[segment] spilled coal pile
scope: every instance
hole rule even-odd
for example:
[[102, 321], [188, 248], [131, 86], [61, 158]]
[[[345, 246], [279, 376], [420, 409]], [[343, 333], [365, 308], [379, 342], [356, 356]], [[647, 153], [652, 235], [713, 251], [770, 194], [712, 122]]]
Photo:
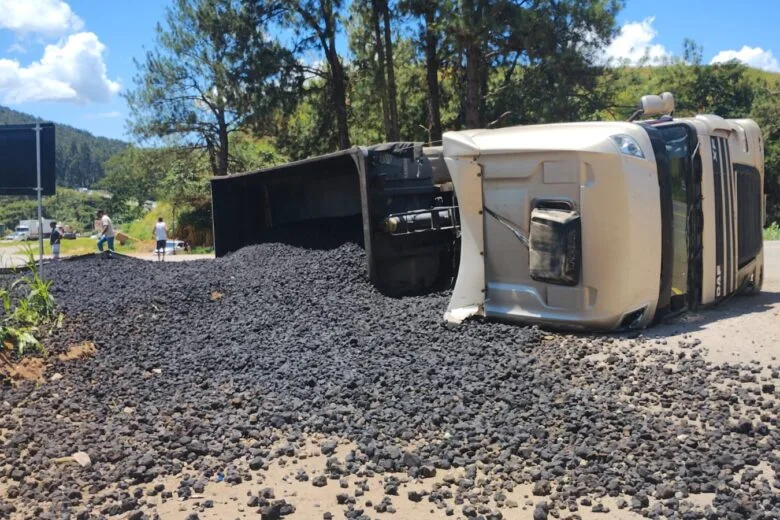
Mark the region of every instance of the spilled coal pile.
[[[62, 331], [47, 341], [56, 379], [5, 387], [1, 391], [0, 517], [13, 511], [31, 518], [95, 518], [122, 513], [138, 519], [156, 515], [128, 492], [118, 491], [122, 507], [107, 510], [98, 493], [118, 484], [121, 490], [168, 475], [229, 476], [238, 461], [268, 462], [279, 454], [271, 449], [280, 438], [293, 444], [314, 432], [355, 441], [357, 450], [337, 471], [399, 473], [416, 479], [453, 468], [466, 469], [448, 494], [434, 489], [426, 500], [451, 504], [457, 517], [501, 518], [500, 491], [525, 482], [534, 484], [533, 518], [566, 518], [604, 496], [620, 497], [617, 506], [649, 517], [692, 518], [777, 518], [780, 513], [779, 407], [774, 388], [778, 367], [711, 365], [702, 358], [699, 347], [671, 351], [649, 341], [552, 334], [535, 329], [475, 321], [451, 328], [440, 319], [450, 297], [446, 292], [396, 299], [381, 295], [366, 281], [364, 251], [354, 244], [342, 241], [311, 250], [277, 243], [253, 246], [215, 261], [153, 263], [129, 259], [65, 261], [46, 270], [54, 281], [54, 296], [67, 319]], [[97, 346], [96, 355], [75, 361], [56, 360], [54, 354], [87, 341]], [[86, 451], [92, 463], [86, 467], [57, 464], [56, 459]], [[368, 518], [374, 511], [358, 512], [344, 505], [346, 518]], [[691, 499], [703, 493], [712, 495], [707, 506]], [[279, 512], [264, 510], [267, 519]]]

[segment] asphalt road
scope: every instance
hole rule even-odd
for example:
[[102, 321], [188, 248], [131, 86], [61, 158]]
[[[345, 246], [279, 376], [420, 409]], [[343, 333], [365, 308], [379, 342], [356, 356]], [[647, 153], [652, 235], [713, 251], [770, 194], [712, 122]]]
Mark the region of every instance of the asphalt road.
[[676, 348], [680, 343], [698, 339], [707, 350], [706, 358], [716, 363], [729, 362], [749, 362], [755, 360], [767, 364], [776, 364], [780, 357], [780, 241], [769, 241], [764, 243], [765, 253], [765, 277], [762, 292], [755, 296], [736, 296], [723, 304], [714, 308], [687, 314], [673, 322], [648, 329], [642, 333], [648, 337], [666, 341], [666, 345]]
[[26, 257], [22, 255], [23, 247], [14, 245], [10, 246], [6, 246], [0, 247], [0, 268], [7, 268], [22, 265], [26, 262]]
[[[26, 263], [27, 257], [23, 254], [24, 246], [8, 246], [6, 247], [0, 247], [0, 268], [5, 268], [21, 266]], [[164, 261], [188, 261], [210, 259], [214, 258], [214, 254], [192, 254], [180, 255], [167, 255]], [[150, 261], [157, 261], [157, 255], [151, 252], [138, 252], [127, 255], [132, 257]], [[44, 255], [44, 259], [50, 259], [52, 255]], [[33, 249], [37, 251], [37, 245]]]

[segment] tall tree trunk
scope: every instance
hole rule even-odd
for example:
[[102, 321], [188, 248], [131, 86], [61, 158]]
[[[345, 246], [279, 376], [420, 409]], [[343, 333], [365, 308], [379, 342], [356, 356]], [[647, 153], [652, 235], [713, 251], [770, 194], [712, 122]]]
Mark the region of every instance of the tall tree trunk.
[[385, 136], [388, 141], [392, 141], [393, 127], [391, 120], [391, 114], [388, 102], [388, 93], [385, 78], [385, 46], [382, 37], [382, 32], [380, 26], [380, 18], [382, 11], [380, 4], [383, 0], [371, 0], [372, 14], [372, 20], [374, 28], [375, 46], [378, 57], [377, 62], [376, 79], [377, 89], [381, 99]]
[[335, 49], [335, 37], [332, 37], [331, 45], [328, 54], [328, 59], [331, 70], [332, 78], [332, 95], [336, 113], [337, 123], [338, 141], [340, 150], [347, 149], [351, 147], [348, 128], [346, 97], [346, 83], [344, 74], [344, 70], [339, 57]]
[[348, 126], [346, 98], [346, 81], [345, 72], [336, 49], [336, 42], [337, 18], [334, 12], [335, 7], [333, 0], [319, 0], [315, 2], [290, 2], [303, 20], [314, 32], [319, 41], [330, 71], [330, 81], [328, 85], [336, 113], [337, 123], [338, 143], [339, 149], [348, 149], [350, 145]]
[[388, 90], [387, 89], [388, 104], [390, 113], [391, 129], [390, 141], [396, 141], [400, 140], [399, 121], [397, 103], [397, 93], [394, 70], [393, 51], [393, 47], [391, 29], [391, 17], [388, 6], [388, 0], [379, 0], [384, 20], [384, 36], [386, 51], [385, 53]]
[[217, 175], [222, 176], [227, 175], [228, 171], [228, 165], [229, 149], [227, 125], [225, 119], [225, 115], [223, 110], [219, 109], [217, 113], [218, 133], [218, 138], [219, 140], [217, 154]]
[[489, 72], [487, 64], [484, 60], [480, 64], [479, 72], [480, 78], [479, 112], [479, 117], [480, 127], [484, 126], [487, 122], [486, 115], [487, 108], [486, 97], [488, 90], [488, 84]]
[[466, 128], [480, 128], [479, 110], [480, 106], [480, 91], [481, 84], [480, 71], [482, 59], [482, 50], [479, 39], [478, 32], [481, 20], [479, 5], [475, 9], [474, 0], [463, 0], [463, 29], [465, 33], [466, 69], [466, 91], [465, 122]]
[[425, 25], [424, 31], [426, 63], [427, 102], [428, 108], [428, 117], [430, 128], [429, 132], [431, 141], [436, 142], [442, 140], [442, 128], [440, 112], [439, 84], [438, 75], [439, 68], [438, 47], [438, 36], [433, 26], [435, 22], [435, 6], [429, 6], [425, 14]]
[[466, 81], [466, 108], [465, 112], [466, 122], [466, 128], [480, 128], [480, 123], [479, 111], [480, 105], [480, 85], [481, 87], [480, 74], [481, 48], [477, 42], [471, 42], [467, 48]]
[[219, 170], [217, 162], [217, 152], [215, 143], [210, 135], [204, 136], [206, 144], [206, 149], [210, 166], [213, 176], [219, 176]]

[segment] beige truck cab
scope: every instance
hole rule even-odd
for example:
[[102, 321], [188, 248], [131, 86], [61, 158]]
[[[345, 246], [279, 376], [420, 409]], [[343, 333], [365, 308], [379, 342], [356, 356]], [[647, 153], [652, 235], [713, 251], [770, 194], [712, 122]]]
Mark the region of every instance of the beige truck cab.
[[638, 329], [685, 310], [718, 303], [734, 294], [760, 290], [763, 276], [762, 230], [764, 214], [763, 177], [763, 145], [759, 128], [751, 119], [728, 120], [712, 115], [673, 119], [674, 102], [669, 92], [658, 96], [643, 96], [637, 113], [660, 118], [645, 121], [567, 123], [444, 133], [442, 153], [456, 191], [460, 228], [460, 254], [459, 271], [445, 319], [455, 323], [475, 314], [498, 320], [591, 330]]

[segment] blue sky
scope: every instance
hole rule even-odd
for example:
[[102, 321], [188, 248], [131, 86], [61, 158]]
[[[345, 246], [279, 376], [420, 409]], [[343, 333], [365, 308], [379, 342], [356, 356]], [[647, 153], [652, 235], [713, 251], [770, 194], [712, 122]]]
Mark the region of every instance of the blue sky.
[[[128, 111], [121, 92], [131, 86], [135, 70], [133, 59], [143, 58], [144, 49], [153, 47], [155, 25], [163, 19], [168, 0], [0, 0], [0, 104], [56, 122], [66, 123], [102, 136], [127, 139], [124, 122]], [[704, 61], [709, 62], [736, 58], [756, 67], [780, 72], [780, 31], [776, 25], [780, 15], [780, 0], [753, 0], [736, 4], [722, 0], [711, 0], [706, 3], [690, 0], [628, 0], [618, 19], [622, 32], [606, 51], [607, 57], [636, 60], [646, 54], [657, 61], [667, 55], [680, 55], [683, 38], [691, 38], [704, 47]], [[745, 10], [734, 9], [745, 5]]]

